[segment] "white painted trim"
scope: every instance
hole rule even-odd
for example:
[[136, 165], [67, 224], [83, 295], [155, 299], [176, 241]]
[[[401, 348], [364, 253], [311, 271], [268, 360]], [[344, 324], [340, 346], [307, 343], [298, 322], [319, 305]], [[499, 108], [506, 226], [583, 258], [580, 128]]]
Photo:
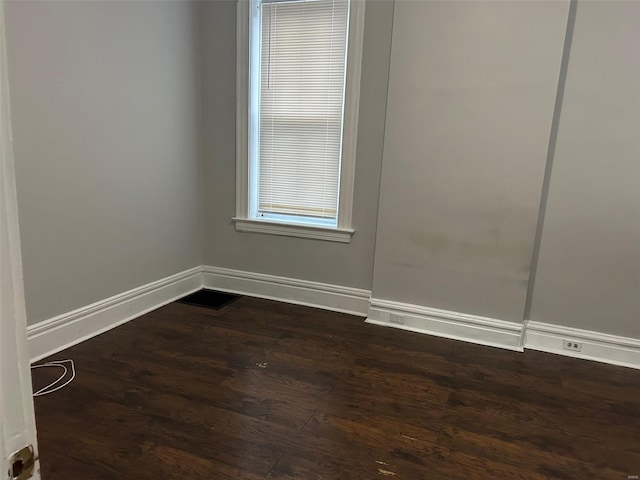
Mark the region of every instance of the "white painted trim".
[[[554, 325], [540, 322], [528, 321], [525, 339], [525, 348], [535, 350], [606, 363], [640, 369], [640, 339], [636, 339], [569, 327]], [[563, 349], [563, 343], [565, 339], [583, 343], [580, 353]]]
[[366, 316], [369, 304], [370, 292], [366, 290], [291, 278], [256, 273], [209, 266], [203, 266], [203, 280], [204, 288], [212, 289], [290, 303], [320, 308], [328, 310], [362, 316]]
[[522, 340], [522, 324], [485, 317], [397, 302], [372, 298], [367, 323], [386, 326], [453, 339], [518, 351], [523, 351]]
[[237, 231], [264, 233], [294, 237], [298, 237], [332, 241], [346, 243], [350, 243], [354, 230], [352, 229], [328, 228], [295, 224], [290, 224], [241, 218], [233, 218]]
[[[371, 292], [367, 290], [292, 278], [203, 265], [180, 273], [27, 327], [30, 355], [33, 362], [100, 334], [202, 288], [211, 289], [296, 304], [367, 317], [367, 323], [522, 352], [525, 348], [640, 369], [640, 340], [590, 331], [532, 321], [523, 324], [474, 315], [385, 300], [370, 298]], [[564, 338], [583, 343], [581, 352], [568, 351], [562, 348]]]
[[244, 218], [248, 217], [249, 201], [249, 151], [248, 139], [249, 79], [249, 16], [250, 4], [249, 0], [239, 0], [237, 4], [236, 21], [236, 217]]
[[38, 444], [36, 430], [26, 329], [27, 327], [19, 221], [16, 187], [8, 69], [5, 24], [4, 2], [0, 2], [0, 363], [1, 367], [0, 372], [0, 478], [7, 478], [10, 469], [9, 460], [11, 455], [29, 445], [33, 447], [35, 458], [33, 480], [40, 480]]
[[30, 355], [32, 363], [125, 323], [202, 288], [201, 267], [196, 267], [111, 297], [92, 304], [27, 327]]
[[352, 218], [355, 176], [360, 94], [365, 12], [365, 0], [351, 0], [350, 7], [349, 30], [345, 92], [343, 126], [342, 155], [340, 177], [340, 190], [338, 212], [338, 229], [350, 229], [352, 225]]
[[[250, 60], [249, 56], [250, 44], [250, 18], [251, 4], [250, 0], [238, 0], [236, 14], [236, 205], [234, 221], [238, 231], [263, 233], [342, 242], [349, 242], [353, 233], [352, 226], [353, 201], [355, 184], [355, 169], [357, 142], [365, 11], [365, 0], [351, 0], [349, 22], [349, 36], [347, 50], [347, 68], [346, 75], [340, 184], [337, 228], [316, 228], [302, 225], [294, 229], [291, 224], [282, 224], [283, 228], [275, 228], [276, 222], [264, 222], [253, 219], [250, 213], [250, 196], [249, 113], [250, 103], [249, 92]], [[328, 231], [333, 230], [334, 234], [319, 235], [318, 230]]]

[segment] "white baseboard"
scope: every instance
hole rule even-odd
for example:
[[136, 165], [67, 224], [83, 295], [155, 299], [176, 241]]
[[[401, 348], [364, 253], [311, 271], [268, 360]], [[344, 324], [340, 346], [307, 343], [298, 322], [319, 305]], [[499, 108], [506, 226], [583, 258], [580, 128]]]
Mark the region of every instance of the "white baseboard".
[[[524, 324], [397, 302], [370, 298], [371, 291], [297, 279], [208, 266], [194, 268], [128, 291], [27, 327], [31, 361], [34, 362], [111, 329], [202, 288], [212, 289], [362, 316], [368, 316], [366, 323], [386, 326], [484, 345], [519, 351], [530, 349], [640, 369], [640, 340], [573, 328], [531, 321]], [[563, 349], [564, 339], [583, 343], [579, 353]]]
[[[537, 322], [528, 321], [525, 337], [525, 348], [568, 356], [639, 369], [640, 365], [640, 339], [636, 339], [612, 335], [586, 330]], [[580, 352], [576, 352], [563, 349], [563, 340], [570, 340], [582, 343], [582, 348]]]
[[453, 339], [518, 351], [523, 351], [522, 340], [522, 324], [484, 317], [425, 307], [416, 305], [377, 299], [371, 299], [371, 306], [366, 323], [386, 326]]
[[369, 307], [370, 291], [366, 290], [291, 278], [256, 273], [209, 266], [203, 266], [203, 284], [205, 288], [296, 304], [320, 308], [328, 310], [362, 316], [366, 316]]
[[196, 267], [188, 270], [102, 300], [95, 303], [32, 325], [27, 328], [29, 350], [32, 363], [111, 329], [202, 288], [201, 267]]

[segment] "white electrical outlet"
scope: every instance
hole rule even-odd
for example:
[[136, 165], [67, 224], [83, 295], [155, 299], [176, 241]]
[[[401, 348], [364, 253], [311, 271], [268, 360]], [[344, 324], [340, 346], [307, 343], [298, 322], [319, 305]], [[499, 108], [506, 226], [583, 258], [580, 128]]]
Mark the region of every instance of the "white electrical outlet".
[[568, 350], [579, 352], [580, 352], [582, 348], [582, 344], [583, 343], [570, 340], [563, 339], [563, 349]]
[[405, 322], [403, 316], [399, 314], [391, 313], [390, 314], [389, 322], [391, 323], [404, 325]]

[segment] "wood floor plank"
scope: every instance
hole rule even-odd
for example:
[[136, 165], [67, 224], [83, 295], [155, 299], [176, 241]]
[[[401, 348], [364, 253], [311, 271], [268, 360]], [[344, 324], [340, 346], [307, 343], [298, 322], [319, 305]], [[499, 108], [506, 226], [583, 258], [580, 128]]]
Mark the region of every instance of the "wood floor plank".
[[[173, 303], [56, 355], [52, 359], [73, 358], [78, 375], [70, 386], [35, 400], [43, 476], [44, 480], [173, 479], [361, 480], [390, 478], [399, 480], [504, 479], [618, 479], [640, 474], [640, 371], [538, 352], [519, 353], [365, 324], [359, 317], [247, 297], [218, 310]], [[51, 372], [34, 370], [34, 385], [42, 385], [52, 378]]]

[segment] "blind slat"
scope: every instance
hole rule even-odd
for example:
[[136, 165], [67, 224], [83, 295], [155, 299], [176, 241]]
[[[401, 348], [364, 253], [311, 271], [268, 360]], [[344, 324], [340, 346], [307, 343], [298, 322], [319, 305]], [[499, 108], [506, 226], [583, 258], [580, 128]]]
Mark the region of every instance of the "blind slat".
[[308, 0], [304, 1], [264, 1], [261, 6], [261, 49], [259, 137], [258, 204], [259, 212], [309, 216], [336, 219], [338, 201], [348, 17], [349, 5], [348, 0]]

